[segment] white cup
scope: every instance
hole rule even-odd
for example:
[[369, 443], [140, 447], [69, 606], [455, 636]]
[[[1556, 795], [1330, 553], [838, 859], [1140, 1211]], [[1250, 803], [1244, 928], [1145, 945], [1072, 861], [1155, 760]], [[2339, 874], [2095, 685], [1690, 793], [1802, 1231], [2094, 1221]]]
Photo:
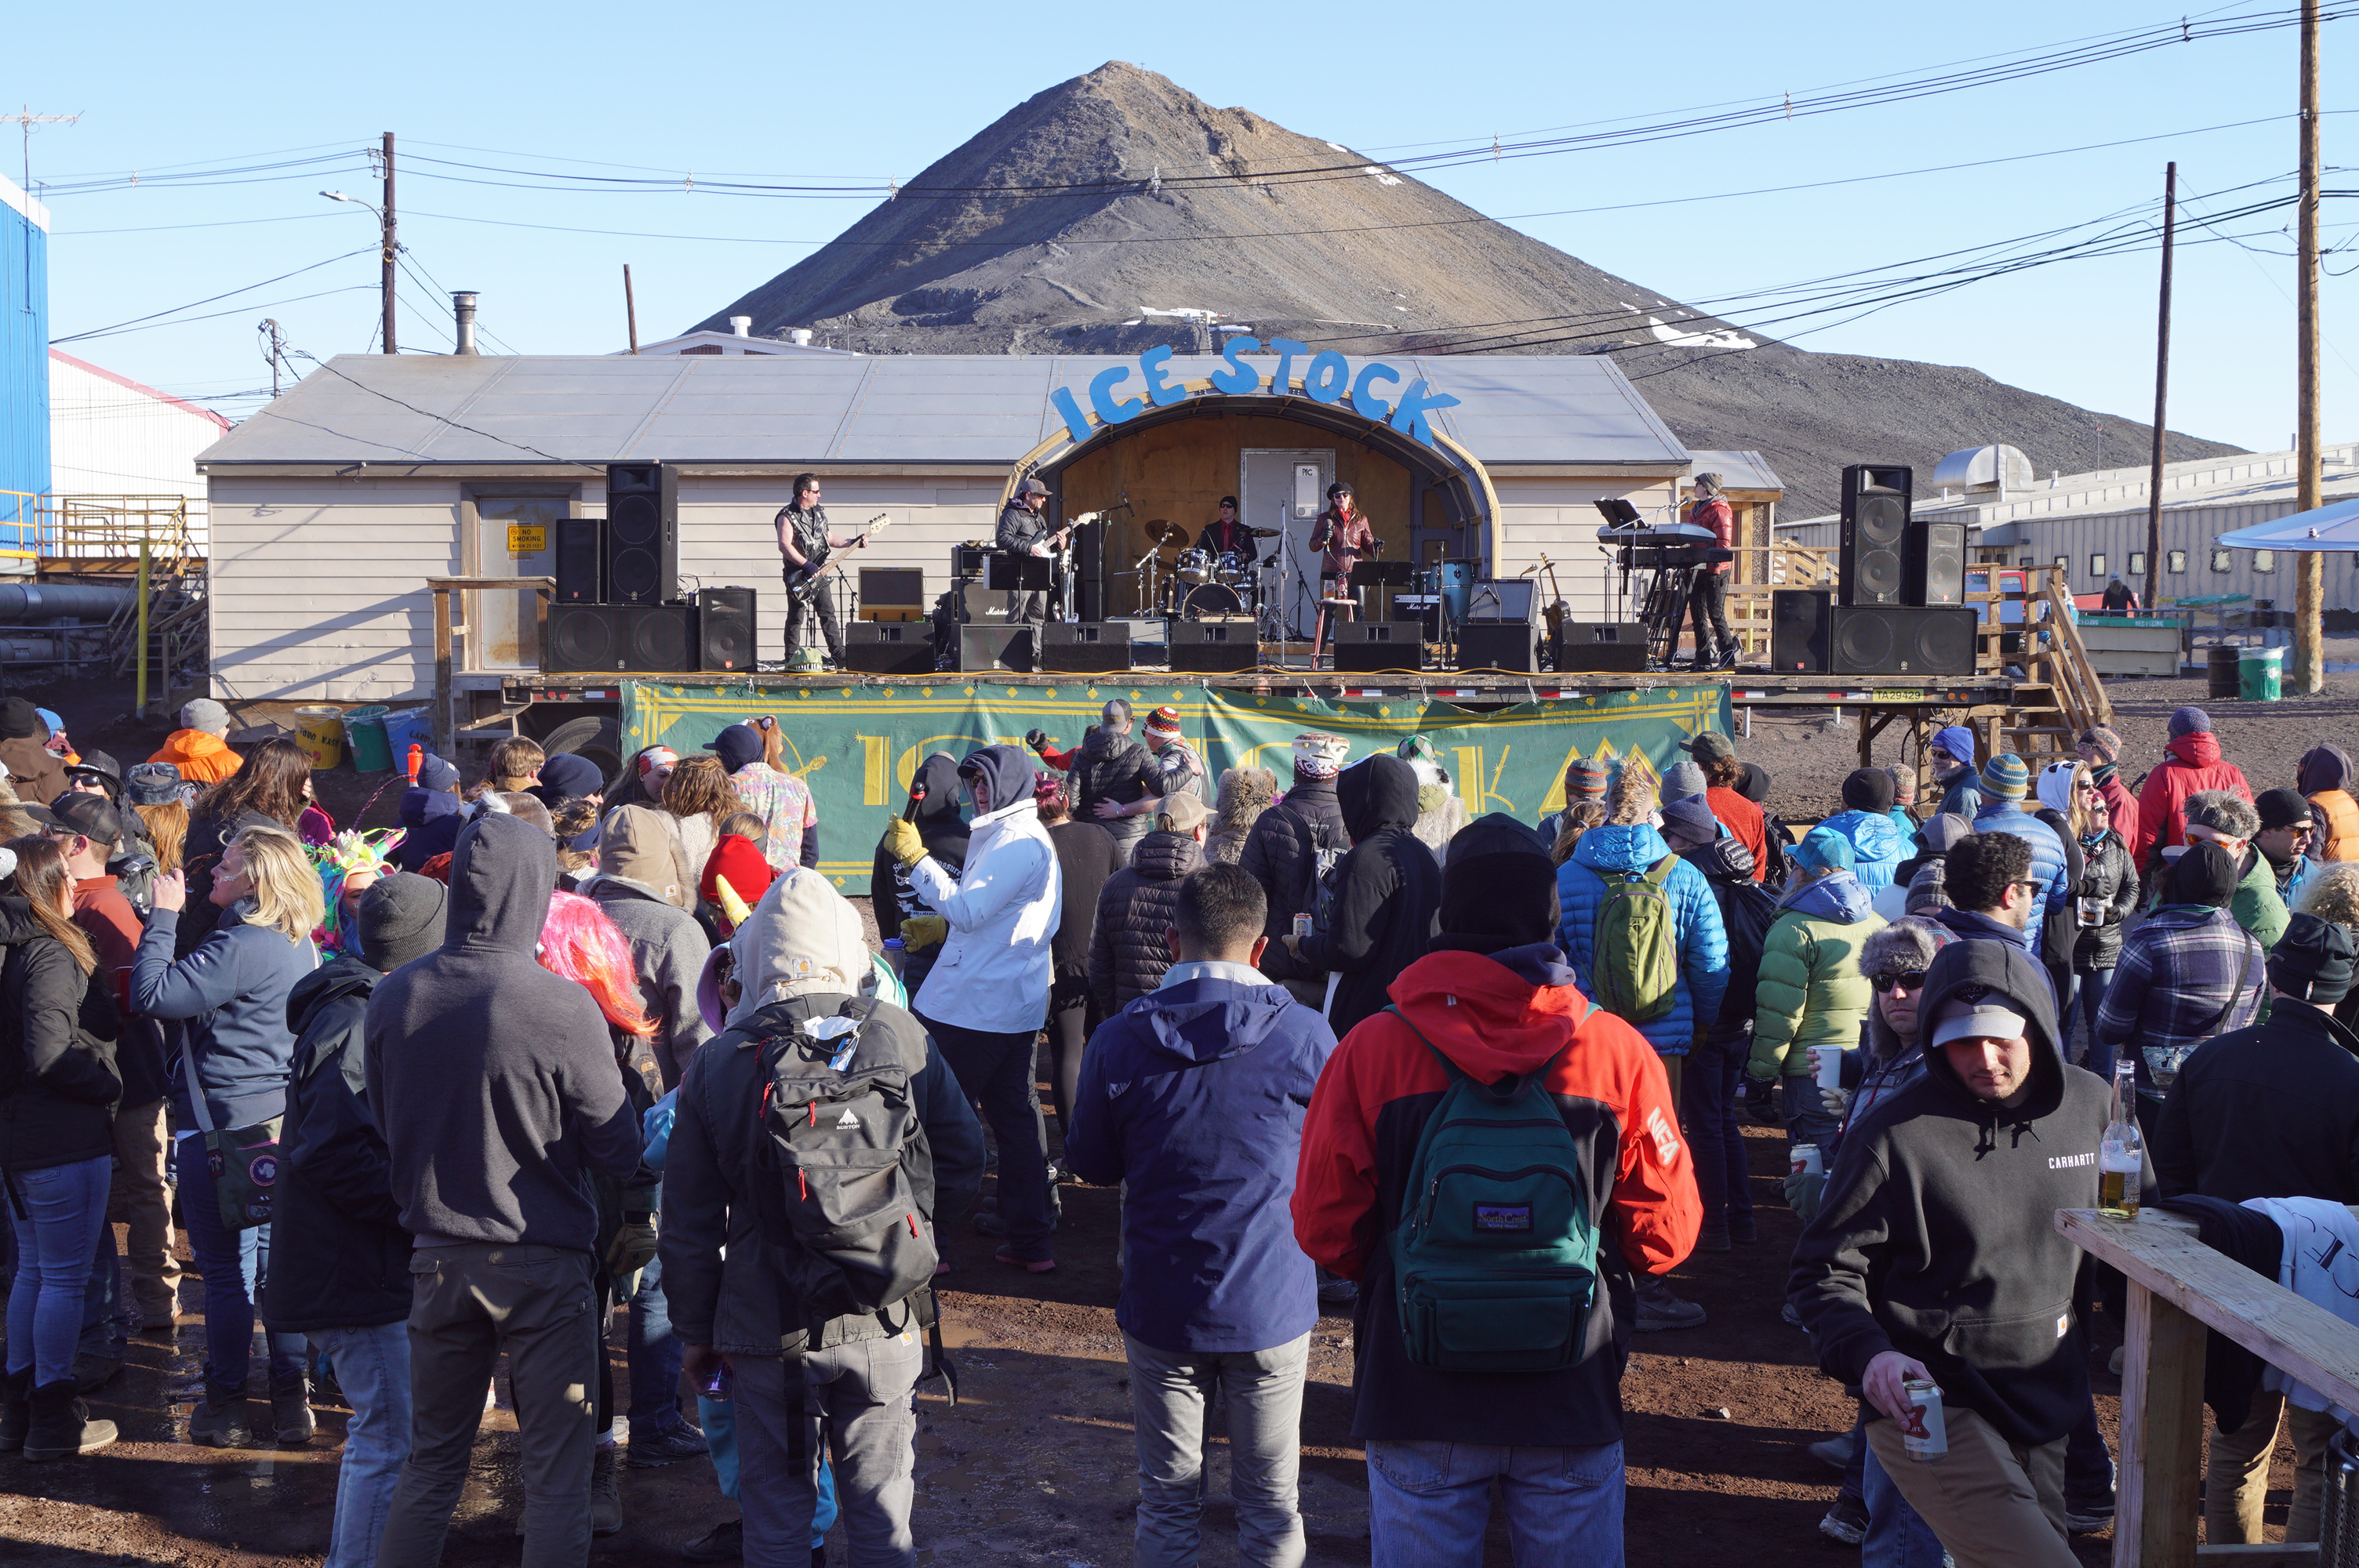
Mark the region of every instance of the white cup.
[[1830, 1046], [1815, 1046], [1810, 1048], [1817, 1087], [1822, 1089], [1840, 1088], [1842, 1066], [1845, 1053], [1840, 1048]]

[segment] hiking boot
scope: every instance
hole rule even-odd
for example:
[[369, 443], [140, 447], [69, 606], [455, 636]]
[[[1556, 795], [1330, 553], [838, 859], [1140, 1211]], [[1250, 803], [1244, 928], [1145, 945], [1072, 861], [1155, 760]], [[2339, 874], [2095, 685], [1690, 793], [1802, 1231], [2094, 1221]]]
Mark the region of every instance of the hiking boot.
[[744, 1531], [743, 1519], [733, 1519], [717, 1524], [708, 1533], [680, 1548], [682, 1562], [693, 1563], [716, 1563], [736, 1562], [742, 1559]]
[[91, 1420], [71, 1380], [62, 1380], [32, 1390], [30, 1420], [21, 1450], [23, 1458], [35, 1463], [92, 1454], [117, 1441], [117, 1427], [113, 1422]]
[[1854, 1456], [1855, 1438], [1854, 1433], [1848, 1432], [1807, 1444], [1806, 1450], [1811, 1457], [1837, 1471], [1847, 1471]]
[[192, 1443], [220, 1448], [241, 1448], [252, 1445], [254, 1433], [248, 1422], [246, 1396], [242, 1386], [234, 1390], [206, 1382], [203, 1394], [190, 1411], [190, 1434]]
[[1706, 1322], [1706, 1312], [1701, 1305], [1675, 1297], [1666, 1281], [1659, 1279], [1648, 1279], [1637, 1284], [1636, 1291], [1636, 1312], [1635, 1328], [1641, 1333], [1699, 1327]]
[[1727, 1220], [1729, 1234], [1733, 1242], [1739, 1245], [1752, 1245], [1758, 1241], [1757, 1221], [1750, 1212], [1742, 1216], [1731, 1215]]
[[0, 1381], [0, 1452], [16, 1452], [23, 1448], [31, 1416], [32, 1368], [28, 1368], [20, 1372], [7, 1374]]
[[593, 1536], [605, 1537], [618, 1534], [624, 1527], [624, 1511], [618, 1486], [617, 1449], [611, 1444], [594, 1449], [590, 1514]]
[[1838, 1542], [1856, 1546], [1863, 1542], [1870, 1519], [1864, 1499], [1843, 1493], [1818, 1524], [1820, 1534]]
[[1706, 1220], [1700, 1229], [1696, 1250], [1704, 1252], [1723, 1253], [1732, 1250], [1731, 1236], [1729, 1224], [1725, 1218], [1715, 1220]]
[[124, 1364], [122, 1357], [96, 1352], [77, 1353], [72, 1367], [72, 1381], [76, 1394], [91, 1394], [121, 1373]]
[[308, 1379], [299, 1371], [289, 1383], [272, 1379], [270, 1398], [272, 1428], [275, 1441], [281, 1446], [299, 1446], [308, 1444], [316, 1430], [316, 1422], [310, 1404]]
[[693, 1426], [685, 1422], [678, 1422], [660, 1434], [646, 1440], [635, 1439], [629, 1445], [628, 1465], [634, 1468], [653, 1468], [662, 1466], [678, 1460], [704, 1456], [710, 1452], [707, 1441]]
[[2064, 1519], [2068, 1531], [2072, 1534], [2090, 1534], [2100, 1533], [2111, 1528], [2115, 1521], [2115, 1501], [2110, 1495], [2082, 1498], [2068, 1495], [2064, 1508]]
[[994, 1260], [1002, 1264], [1022, 1269], [1028, 1272], [1038, 1274], [1053, 1271], [1057, 1266], [1053, 1259], [1029, 1260], [1019, 1257], [1009, 1248], [1002, 1248], [994, 1254]]
[[1003, 1238], [1006, 1234], [1005, 1222], [997, 1206], [978, 1207], [970, 1218], [970, 1227], [975, 1234]]

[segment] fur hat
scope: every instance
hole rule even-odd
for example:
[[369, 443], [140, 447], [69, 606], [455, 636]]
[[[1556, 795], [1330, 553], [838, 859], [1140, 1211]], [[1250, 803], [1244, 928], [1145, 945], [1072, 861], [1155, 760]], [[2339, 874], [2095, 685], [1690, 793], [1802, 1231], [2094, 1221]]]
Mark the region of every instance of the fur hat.
[[2359, 861], [2350, 862], [2330, 862], [2320, 866], [2306, 883], [2299, 905], [2299, 910], [2359, 931]]
[[1938, 951], [1956, 936], [1930, 919], [1902, 918], [1874, 932], [1861, 944], [1858, 962], [1859, 973], [1867, 978], [1928, 968]]
[[2224, 790], [2204, 790], [2190, 795], [2185, 804], [2185, 816], [2189, 826], [2199, 826], [2232, 838], [2249, 839], [2260, 830], [2261, 819], [2256, 808], [2236, 793]]

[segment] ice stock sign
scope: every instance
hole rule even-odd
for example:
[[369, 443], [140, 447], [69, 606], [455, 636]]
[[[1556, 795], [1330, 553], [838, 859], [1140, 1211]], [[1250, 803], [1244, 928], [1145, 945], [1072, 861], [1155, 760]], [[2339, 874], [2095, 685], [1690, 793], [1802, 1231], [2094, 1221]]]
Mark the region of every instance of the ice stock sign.
[[[1424, 378], [1411, 378], [1382, 360], [1366, 360], [1355, 373], [1344, 355], [1329, 350], [1313, 353], [1307, 343], [1277, 338], [1266, 344], [1251, 335], [1230, 339], [1223, 352], [1223, 366], [1199, 387], [1169, 379], [1168, 366], [1174, 351], [1167, 345], [1147, 350], [1133, 363], [1111, 365], [1093, 375], [1086, 386], [1087, 410], [1071, 387], [1058, 387], [1049, 399], [1076, 443], [1088, 441], [1098, 430], [1126, 423], [1154, 407], [1168, 407], [1199, 395], [1293, 395], [1299, 386], [1293, 373], [1297, 361], [1305, 362], [1299, 382], [1299, 394], [1323, 405], [1348, 404], [1362, 416], [1430, 447], [1434, 443], [1427, 415], [1459, 404], [1455, 397], [1430, 390]], [[1277, 363], [1267, 378], [1245, 355], [1275, 354]], [[1139, 378], [1141, 395], [1121, 396], [1133, 374]]]

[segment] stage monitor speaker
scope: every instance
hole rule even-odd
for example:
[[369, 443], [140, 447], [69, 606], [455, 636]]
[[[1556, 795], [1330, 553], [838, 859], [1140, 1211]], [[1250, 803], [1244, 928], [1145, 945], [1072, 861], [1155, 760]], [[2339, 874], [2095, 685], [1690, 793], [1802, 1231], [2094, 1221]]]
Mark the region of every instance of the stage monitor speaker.
[[1831, 668], [1830, 612], [1833, 596], [1830, 591], [1811, 589], [1775, 589], [1772, 594], [1770, 668], [1780, 674], [1828, 674]]
[[1473, 583], [1465, 620], [1469, 622], [1531, 623], [1536, 598], [1532, 580], [1526, 579], [1480, 579]]
[[1333, 628], [1333, 669], [1338, 672], [1367, 673], [1421, 670], [1424, 647], [1421, 622], [1416, 620], [1341, 622]]
[[962, 672], [998, 671], [1031, 673], [1036, 669], [1033, 628], [1027, 623], [1010, 624], [968, 624], [959, 627], [959, 669]]
[[1258, 627], [1250, 617], [1221, 621], [1175, 621], [1170, 623], [1169, 649], [1170, 668], [1173, 673], [1235, 673], [1254, 670], [1259, 660]]
[[667, 463], [635, 462], [608, 464], [605, 544], [605, 585], [607, 600], [618, 604], [656, 605], [676, 596], [678, 573], [678, 472]]
[[603, 603], [603, 519], [571, 517], [558, 520], [555, 524], [554, 575], [557, 584], [555, 603], [559, 605], [584, 605]]
[[845, 626], [842, 665], [847, 669], [864, 673], [919, 676], [933, 674], [936, 666], [934, 644], [930, 626], [924, 622], [857, 622]]
[[1966, 547], [1966, 525], [1959, 523], [1917, 523], [1908, 529], [1904, 546], [1904, 602], [1913, 606], [1953, 606], [1962, 603]]
[[754, 588], [732, 586], [700, 589], [696, 596], [699, 657], [696, 668], [707, 673], [742, 673], [755, 670], [757, 593]]
[[1554, 642], [1554, 667], [1558, 673], [1644, 672], [1647, 666], [1647, 639], [1643, 622], [1582, 622], [1568, 621], [1561, 622]]
[[1060, 673], [1093, 673], [1125, 671], [1131, 667], [1130, 639], [1132, 627], [1127, 622], [1046, 622], [1038, 663], [1041, 670]]
[[1508, 622], [1479, 622], [1471, 621], [1459, 629], [1458, 665], [1462, 670], [1497, 670], [1516, 673], [1536, 673], [1538, 665], [1536, 629], [1529, 624]]
[[1832, 675], [1972, 675], [1975, 667], [1976, 611], [1967, 607], [1837, 606], [1833, 608], [1830, 643]]
[[1909, 523], [1913, 474], [1905, 465], [1852, 464], [1842, 470], [1839, 593], [1844, 605], [1895, 605], [1904, 601], [1903, 543]]
[[628, 611], [621, 607], [561, 603], [549, 606], [545, 625], [543, 669], [549, 672], [605, 672], [619, 669]]

